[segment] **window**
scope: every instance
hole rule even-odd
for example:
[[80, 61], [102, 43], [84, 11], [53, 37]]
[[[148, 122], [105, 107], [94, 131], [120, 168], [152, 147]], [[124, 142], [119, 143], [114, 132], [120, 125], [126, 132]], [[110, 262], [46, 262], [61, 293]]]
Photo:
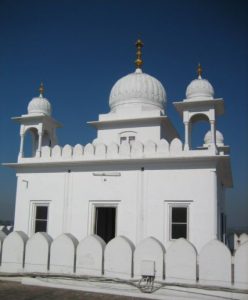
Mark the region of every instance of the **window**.
[[134, 140], [135, 142], [135, 136], [129, 136], [129, 138], [128, 138], [130, 145]]
[[120, 139], [120, 143], [121, 143], [127, 140], [127, 137], [121, 137]]
[[171, 214], [170, 218], [171, 222], [170, 231], [170, 238], [173, 239], [183, 238], [187, 239], [188, 237], [188, 207], [173, 207], [172, 205], [171, 210]]
[[48, 206], [42, 205], [36, 205], [35, 208], [34, 229], [34, 233], [39, 232], [47, 232], [47, 228], [48, 214]]
[[129, 137], [124, 136], [120, 138], [120, 143], [125, 142], [123, 141], [128, 141], [129, 143], [133, 143], [131, 142], [135, 141], [135, 136], [127, 136]]
[[123, 142], [128, 141], [126, 142], [132, 143], [134, 140], [135, 142], [136, 136], [137, 133], [133, 131], [124, 131], [126, 132], [122, 132], [120, 135], [120, 145]]

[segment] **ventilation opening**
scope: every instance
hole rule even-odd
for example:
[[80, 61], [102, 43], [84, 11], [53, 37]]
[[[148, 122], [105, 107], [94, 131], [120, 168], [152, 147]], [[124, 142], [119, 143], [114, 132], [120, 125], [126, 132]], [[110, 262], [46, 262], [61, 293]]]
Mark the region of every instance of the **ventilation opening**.
[[101, 237], [107, 244], [111, 239], [115, 238], [116, 228], [116, 208], [114, 207], [96, 207], [95, 222], [95, 228], [94, 233]]

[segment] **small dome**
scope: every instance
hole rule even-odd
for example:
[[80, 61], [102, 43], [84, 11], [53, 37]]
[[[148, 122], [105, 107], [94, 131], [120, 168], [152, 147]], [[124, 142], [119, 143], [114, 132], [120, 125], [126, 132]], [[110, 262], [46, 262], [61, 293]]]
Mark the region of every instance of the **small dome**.
[[190, 100], [200, 100], [213, 99], [214, 97], [214, 90], [212, 86], [207, 79], [202, 79], [199, 75], [198, 79], [193, 80], [188, 86], [186, 90], [186, 98]]
[[113, 87], [110, 94], [109, 100], [109, 104], [112, 111], [115, 111], [123, 107], [130, 107], [130, 108], [138, 106], [145, 110], [156, 109], [164, 110], [164, 108], [166, 101], [166, 93], [164, 88], [162, 84], [155, 78], [147, 74], [143, 73], [141, 69], [137, 68], [135, 72], [123, 77], [116, 82]]
[[51, 115], [51, 105], [49, 101], [41, 95], [39, 97], [35, 97], [29, 102], [28, 107], [28, 114], [43, 114], [49, 116]]
[[[217, 146], [224, 146], [224, 139], [223, 135], [220, 131], [216, 130], [216, 142]], [[205, 136], [204, 139], [204, 145], [208, 146], [209, 145], [211, 144], [211, 131], [208, 131]]]

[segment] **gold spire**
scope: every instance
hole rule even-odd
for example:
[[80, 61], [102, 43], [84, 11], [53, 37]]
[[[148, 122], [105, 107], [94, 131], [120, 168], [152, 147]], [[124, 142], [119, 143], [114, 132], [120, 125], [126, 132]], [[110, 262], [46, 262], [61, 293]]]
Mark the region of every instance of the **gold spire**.
[[142, 64], [143, 66], [142, 54], [141, 50], [144, 45], [142, 41], [140, 40], [142, 39], [138, 39], [135, 44], [136, 46], [137, 51], [136, 52], [136, 57], [135, 64], [136, 68], [141, 68]]
[[198, 79], [201, 79], [202, 77], [202, 67], [200, 63], [198, 63], [197, 71]]
[[45, 96], [44, 95], [44, 86], [43, 82], [40, 83], [39, 92], [41, 97]]

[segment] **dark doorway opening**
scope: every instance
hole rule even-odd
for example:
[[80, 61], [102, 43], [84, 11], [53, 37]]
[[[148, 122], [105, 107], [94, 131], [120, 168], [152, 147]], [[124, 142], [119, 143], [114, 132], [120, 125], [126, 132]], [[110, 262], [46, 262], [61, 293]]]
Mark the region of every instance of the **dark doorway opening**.
[[112, 239], [115, 237], [116, 225], [116, 208], [114, 207], [96, 207], [95, 218], [95, 225], [94, 232], [99, 236], [107, 243]]

